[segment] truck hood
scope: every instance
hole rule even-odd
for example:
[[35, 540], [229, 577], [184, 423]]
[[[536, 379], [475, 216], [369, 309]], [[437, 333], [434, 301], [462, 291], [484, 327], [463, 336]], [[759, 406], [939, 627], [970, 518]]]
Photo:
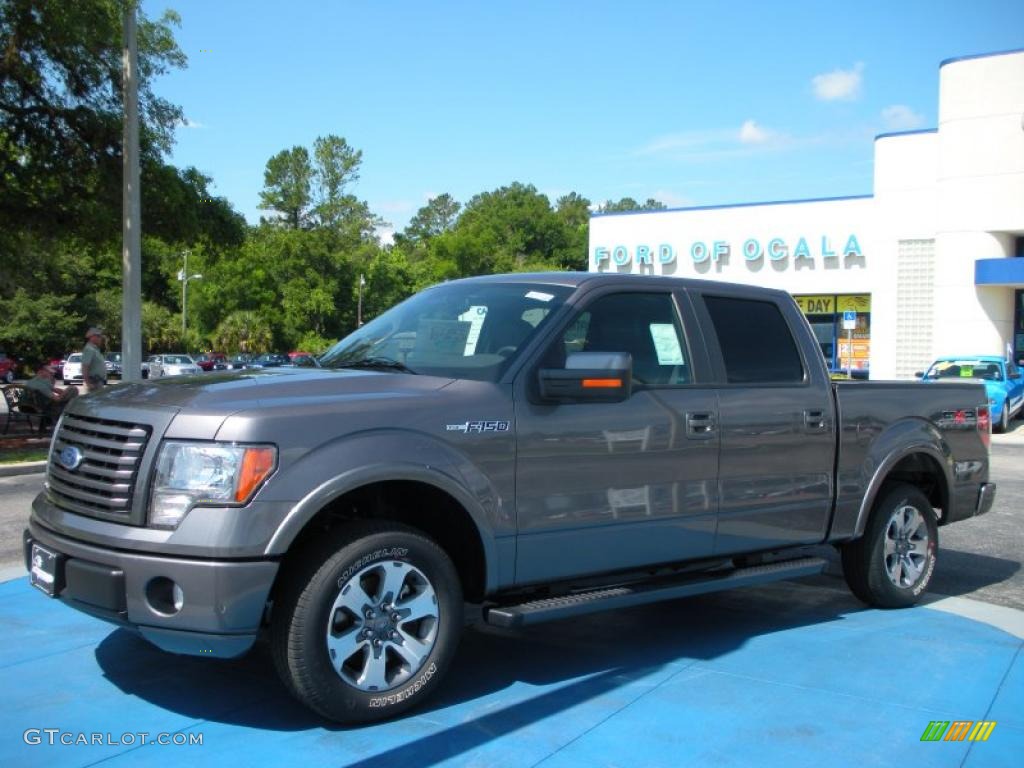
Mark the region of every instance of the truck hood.
[[451, 383], [451, 379], [386, 371], [342, 369], [271, 368], [260, 370], [209, 373], [193, 376], [111, 386], [87, 398], [91, 405], [123, 408], [140, 407], [149, 408], [162, 407], [228, 414], [257, 407], [263, 408], [322, 399], [351, 399], [394, 396], [407, 397], [436, 391]]

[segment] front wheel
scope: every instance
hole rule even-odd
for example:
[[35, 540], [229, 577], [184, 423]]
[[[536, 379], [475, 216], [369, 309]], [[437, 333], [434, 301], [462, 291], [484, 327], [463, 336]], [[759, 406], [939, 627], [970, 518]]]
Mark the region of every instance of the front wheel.
[[7, 384], [12, 384], [15, 380], [15, 375], [13, 369], [6, 371], [4, 379]]
[[905, 484], [897, 484], [883, 492], [872, 513], [863, 537], [845, 545], [842, 550], [842, 560], [845, 579], [852, 592], [865, 603], [884, 608], [906, 607], [915, 604], [926, 589], [934, 572], [938, 539], [936, 517], [930, 502], [918, 488]]
[[275, 598], [271, 626], [271, 639], [277, 671], [297, 699], [325, 717], [345, 724], [388, 718], [422, 702], [438, 685], [455, 652], [462, 626], [462, 589], [455, 569], [448, 555], [430, 539], [411, 528], [392, 522], [361, 521], [342, 526], [326, 539], [294, 555]]

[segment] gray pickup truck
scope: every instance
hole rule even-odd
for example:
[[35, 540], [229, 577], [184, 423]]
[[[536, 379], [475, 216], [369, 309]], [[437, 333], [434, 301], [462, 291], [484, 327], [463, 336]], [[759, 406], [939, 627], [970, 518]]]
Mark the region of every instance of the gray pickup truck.
[[909, 607], [927, 587], [936, 563], [937, 527], [989, 511], [996, 487], [988, 482], [990, 417], [982, 385], [831, 381], [813, 335], [794, 301], [783, 292], [694, 280], [581, 273], [493, 276], [449, 282], [416, 295], [345, 338], [318, 360], [320, 368], [231, 372], [113, 387], [72, 401], [55, 431], [44, 489], [35, 500], [24, 548], [32, 584], [69, 605], [129, 628], [169, 652], [224, 657], [241, 655], [265, 632], [279, 673], [295, 696], [324, 717], [349, 723], [388, 717], [417, 704], [437, 687], [453, 657], [466, 617], [510, 627], [820, 572], [825, 563], [811, 547], [837, 546], [850, 589], [869, 605]]

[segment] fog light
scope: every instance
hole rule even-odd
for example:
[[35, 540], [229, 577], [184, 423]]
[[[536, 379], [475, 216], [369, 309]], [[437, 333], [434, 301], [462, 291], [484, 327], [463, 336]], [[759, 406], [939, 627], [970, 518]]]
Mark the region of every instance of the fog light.
[[158, 614], [166, 616], [173, 616], [182, 609], [184, 601], [183, 591], [179, 585], [169, 578], [163, 577], [155, 577], [148, 582], [145, 589], [146, 598], [150, 608]]

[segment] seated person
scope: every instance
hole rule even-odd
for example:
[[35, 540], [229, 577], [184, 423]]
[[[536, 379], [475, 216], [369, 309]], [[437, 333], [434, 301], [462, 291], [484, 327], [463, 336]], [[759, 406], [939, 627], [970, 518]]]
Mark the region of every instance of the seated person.
[[35, 375], [25, 383], [25, 387], [30, 396], [34, 396], [42, 412], [47, 416], [54, 418], [59, 416], [67, 402], [79, 394], [78, 389], [73, 386], [61, 389], [55, 385], [55, 369], [48, 363], [43, 362], [37, 366]]

